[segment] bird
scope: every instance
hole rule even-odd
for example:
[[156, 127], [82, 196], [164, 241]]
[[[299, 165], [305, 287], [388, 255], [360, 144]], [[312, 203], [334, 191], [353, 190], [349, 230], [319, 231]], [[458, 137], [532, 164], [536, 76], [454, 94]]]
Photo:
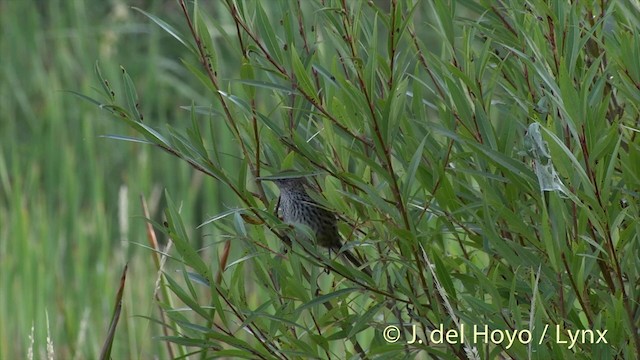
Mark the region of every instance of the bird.
[[[280, 195], [279, 208], [284, 222], [291, 225], [297, 224], [307, 226], [314, 233], [316, 244], [334, 251], [338, 254], [343, 244], [337, 226], [337, 217], [333, 212], [318, 204], [307, 192], [305, 187], [309, 185], [305, 177], [293, 177], [288, 176], [273, 179], [280, 191]], [[345, 249], [341, 254], [357, 268], [361, 268], [367, 275], [371, 276], [370, 270], [366, 267], [362, 268], [362, 262], [355, 257], [351, 251]]]

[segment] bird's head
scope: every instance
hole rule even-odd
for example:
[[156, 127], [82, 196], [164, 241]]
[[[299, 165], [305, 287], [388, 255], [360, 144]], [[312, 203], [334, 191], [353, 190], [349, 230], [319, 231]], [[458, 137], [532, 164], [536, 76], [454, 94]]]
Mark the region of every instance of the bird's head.
[[288, 177], [286, 178], [273, 179], [274, 181], [280, 190], [280, 191], [291, 192], [297, 192], [304, 191], [305, 186], [309, 184], [305, 177]]

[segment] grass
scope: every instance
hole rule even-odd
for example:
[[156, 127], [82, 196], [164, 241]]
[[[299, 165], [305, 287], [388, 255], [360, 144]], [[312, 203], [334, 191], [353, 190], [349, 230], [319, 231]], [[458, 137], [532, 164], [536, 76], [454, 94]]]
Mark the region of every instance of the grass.
[[[121, 63], [134, 70], [146, 88], [144, 105], [158, 122], [179, 119], [179, 105], [189, 104], [190, 100], [178, 101], [180, 92], [164, 85], [175, 80], [160, 67], [177, 67], [177, 60], [159, 55], [168, 38], [122, 2], [105, 5], [101, 2], [10, 2], [1, 4], [2, 48], [0, 102], [2, 107], [0, 161], [0, 309], [0, 358], [25, 358], [31, 346], [29, 338], [33, 327], [33, 351], [36, 358], [44, 357], [48, 330], [57, 358], [96, 358], [105, 336], [121, 270], [128, 261], [130, 267], [124, 312], [113, 354], [118, 358], [146, 357], [145, 349], [150, 349], [155, 331], [146, 320], [133, 316], [152, 314], [155, 307], [151, 297], [156, 276], [148, 251], [136, 246], [147, 242], [138, 197], [143, 194], [147, 199], [167, 188], [182, 201], [189, 201], [183, 214], [195, 221], [218, 206], [215, 197], [215, 184], [198, 180], [191, 169], [163, 155], [153, 157], [145, 147], [123, 146], [99, 135], [127, 132], [123, 126], [108, 119], [66, 91], [94, 93], [95, 77], [92, 70], [96, 61]], [[162, 205], [157, 198], [152, 210], [156, 220]], [[117, 74], [119, 69], [115, 66], [107, 71]], [[158, 2], [150, 11], [164, 6]]]
[[[113, 358], [143, 358], [193, 353], [194, 359], [215, 356], [261, 358], [338, 357], [497, 358], [632, 358], [638, 354], [638, 184], [637, 95], [640, 83], [638, 9], [633, 2], [589, 3], [500, 2], [490, 7], [481, 2], [305, 2], [281, 0], [262, 8], [262, 3], [156, 3], [136, 13], [118, 1], [111, 4], [14, 2], [2, 5], [3, 40], [0, 97], [2, 143], [0, 161], [0, 319], [0, 358], [24, 357], [32, 347], [36, 357], [45, 357], [48, 335], [58, 358], [95, 358], [104, 342], [123, 267], [129, 265], [121, 319], [112, 350]], [[373, 277], [345, 266], [297, 237], [287, 252], [282, 245], [293, 238], [273, 213], [278, 192], [255, 179], [287, 168], [324, 173], [318, 178], [326, 203], [344, 217], [339, 229], [350, 245], [368, 259]], [[456, 345], [434, 343], [429, 331], [441, 325], [446, 329], [487, 325], [492, 329], [530, 331], [536, 338], [548, 324], [553, 331], [607, 330], [608, 344], [581, 342], [570, 348], [550, 335], [538, 343]], [[158, 234], [173, 241], [157, 301], [153, 296], [157, 273], [147, 242], [138, 193], [149, 199]], [[419, 324], [421, 342], [407, 347], [385, 341], [383, 329], [403, 323]], [[103, 134], [135, 137], [154, 146], [97, 137]], [[84, 94], [103, 106], [101, 111], [63, 90]]]

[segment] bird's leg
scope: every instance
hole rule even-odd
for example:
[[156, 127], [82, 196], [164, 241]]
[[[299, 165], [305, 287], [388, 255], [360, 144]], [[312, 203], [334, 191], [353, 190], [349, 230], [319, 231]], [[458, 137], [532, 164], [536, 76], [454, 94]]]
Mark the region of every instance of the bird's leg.
[[278, 196], [278, 198], [274, 211], [274, 215], [281, 220], [283, 220], [282, 216], [280, 216], [280, 210], [281, 196]]
[[[334, 259], [331, 259], [332, 253], [332, 248], [328, 248], [328, 257], [331, 261], [332, 260]], [[330, 270], [328, 265], [326, 266], [325, 267], [325, 271], [328, 275], [330, 272]], [[337, 253], [336, 251], [336, 255], [337, 257]]]
[[[283, 247], [282, 248], [282, 253], [284, 254], [288, 253], [292, 245], [292, 241], [289, 237], [289, 234], [292, 232], [288, 229], [284, 234], [286, 237], [284, 241], [285, 242]], [[284, 219], [282, 215], [281, 214], [281, 196], [278, 196], [278, 199], [274, 210], [274, 214], [279, 220], [284, 221]], [[292, 228], [291, 224], [289, 227]]]

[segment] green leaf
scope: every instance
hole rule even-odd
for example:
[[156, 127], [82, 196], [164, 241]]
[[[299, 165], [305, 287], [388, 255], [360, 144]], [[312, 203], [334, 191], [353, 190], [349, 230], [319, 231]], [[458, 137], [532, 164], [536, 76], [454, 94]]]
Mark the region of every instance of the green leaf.
[[427, 139], [425, 136], [416, 149], [406, 170], [405, 180], [403, 184], [402, 193], [402, 198], [409, 200], [409, 194], [414, 183], [415, 177], [418, 167], [421, 163], [422, 158], [423, 154], [423, 149]]
[[[289, 87], [269, 82], [257, 80], [246, 80], [243, 76], [243, 80], [231, 80], [231, 82], [238, 82], [247, 85], [246, 89], [252, 89], [256, 87], [268, 89], [277, 92], [281, 92], [285, 95], [290, 95], [296, 92]], [[250, 90], [253, 91], [255, 90]]]
[[169, 228], [169, 234], [182, 258], [184, 264], [192, 268], [211, 284], [213, 279], [210, 271], [198, 253], [189, 242], [186, 230], [176, 207], [167, 191], [165, 191], [165, 195], [167, 202], [166, 216]]
[[123, 66], [121, 68], [125, 90], [125, 97], [129, 109], [129, 113], [134, 114], [136, 120], [142, 121], [142, 117], [138, 109], [139, 105], [139, 101], [137, 93], [133, 81]]
[[197, 54], [197, 52], [193, 46], [186, 41], [183, 35], [172, 26], [161, 19], [141, 9], [136, 7], [131, 7], [135, 10], [141, 13], [147, 17], [158, 25], [166, 32], [172, 36], [181, 43], [188, 49], [195, 54]]
[[340, 298], [358, 290], [358, 288], [344, 288], [324, 295], [313, 298], [312, 300], [302, 305], [296, 309], [297, 312], [301, 312], [309, 308], [326, 303], [335, 298]]
[[319, 103], [319, 101], [311, 79], [300, 59], [297, 51], [291, 51], [291, 58], [293, 70], [296, 78], [298, 88], [304, 93], [311, 98], [312, 103], [315, 104]]
[[207, 22], [206, 13], [198, 6], [199, 2], [195, 2], [194, 11], [195, 17], [194, 21], [195, 23], [196, 33], [201, 42], [204, 54], [207, 58], [208, 62], [214, 70], [217, 69], [217, 58], [211, 35], [207, 26]]
[[182, 63], [208, 90], [214, 93], [218, 91], [207, 74], [203, 72], [200, 68], [190, 63], [185, 60], [181, 59]]
[[105, 94], [105, 97], [111, 101], [112, 102], [116, 101], [115, 100], [115, 93], [112, 89], [109, 83], [103, 76], [99, 66], [99, 62], [97, 61], [96, 60], [94, 67], [94, 71], [99, 80]]
[[[250, 85], [251, 82], [255, 82], [255, 73], [252, 65], [247, 57], [243, 57], [241, 66], [240, 70], [240, 74], [241, 80], [237, 80], [246, 85]], [[242, 86], [250, 99], [254, 99], [256, 90], [253, 86]]]
[[347, 338], [351, 338], [357, 334], [370, 326], [376, 321], [373, 319], [384, 306], [384, 303], [379, 303], [370, 308], [363, 314], [358, 316], [356, 321], [353, 325], [349, 332], [346, 336]]
[[102, 135], [98, 137], [117, 140], [126, 141], [136, 143], [140, 143], [145, 144], [154, 145], [154, 143], [150, 141], [142, 139], [131, 137], [119, 135]]
[[70, 90], [66, 90], [66, 92], [70, 93], [93, 104], [99, 107], [102, 106], [102, 103], [90, 97], [75, 91]]
[[176, 295], [180, 300], [197, 314], [204, 319], [209, 319], [209, 313], [197, 303], [198, 299], [192, 296], [193, 294], [190, 295], [182, 289], [182, 288], [172, 277], [165, 273], [165, 279], [167, 280], [168, 286], [172, 293]]
[[[274, 21], [266, 13], [263, 7], [264, 2], [255, 2], [256, 16], [256, 24], [258, 31], [270, 56], [274, 58], [277, 63], [281, 63], [283, 58], [281, 49], [273, 27]], [[293, 53], [297, 51], [290, 51]]]

